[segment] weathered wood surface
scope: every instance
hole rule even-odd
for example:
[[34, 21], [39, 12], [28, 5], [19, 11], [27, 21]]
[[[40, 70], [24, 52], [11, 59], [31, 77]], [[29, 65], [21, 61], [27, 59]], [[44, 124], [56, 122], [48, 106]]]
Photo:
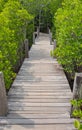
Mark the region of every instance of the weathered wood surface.
[[82, 99], [82, 73], [76, 73], [74, 82], [73, 91], [73, 99]]
[[28, 39], [25, 39], [24, 43], [25, 47], [25, 58], [29, 58], [29, 46]]
[[72, 94], [69, 85], [62, 68], [58, 63], [57, 60], [50, 57], [50, 50], [53, 49], [53, 45], [50, 45], [49, 36], [48, 34], [41, 34], [40, 32], [40, 35], [36, 40], [29, 53], [29, 58], [24, 60], [24, 62], [8, 94], [8, 105], [9, 109], [7, 117], [0, 117], [0, 129], [3, 130], [19, 130], [17, 129], [24, 130], [71, 130], [75, 130], [73, 126], [73, 123], [74, 119], [71, 119], [70, 116], [71, 107], [70, 103], [70, 99], [72, 99]]
[[0, 116], [4, 116], [7, 115], [8, 109], [8, 105], [6, 93], [4, 79], [3, 74], [4, 73], [0, 72]]
[[32, 124], [34, 125], [7, 125], [1, 126], [1, 130], [5, 129], [3, 130], [10, 130], [8, 129], [13, 130], [62, 130], [60, 129], [65, 130], [75, 130], [72, 124], [71, 123], [68, 127], [68, 124], [57, 124], [47, 125], [49, 124], [43, 125], [38, 125]]

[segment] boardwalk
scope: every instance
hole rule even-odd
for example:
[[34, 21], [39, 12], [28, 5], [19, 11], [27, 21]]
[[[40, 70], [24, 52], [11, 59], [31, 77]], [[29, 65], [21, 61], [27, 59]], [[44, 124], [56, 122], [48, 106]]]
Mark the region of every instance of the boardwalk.
[[73, 119], [70, 118], [70, 107], [71, 109], [70, 102], [71, 97], [72, 99], [72, 94], [67, 80], [61, 66], [58, 64], [57, 60], [50, 57], [50, 51], [53, 47], [54, 46], [50, 45], [49, 38], [47, 34], [40, 34], [40, 37], [36, 40], [36, 44], [32, 46], [32, 47], [29, 54], [30, 59], [25, 59], [23, 64], [9, 92], [8, 97], [8, 101], [9, 111], [8, 116], [4, 118], [0, 117], [0, 130], [50, 130], [74, 130], [73, 127]]

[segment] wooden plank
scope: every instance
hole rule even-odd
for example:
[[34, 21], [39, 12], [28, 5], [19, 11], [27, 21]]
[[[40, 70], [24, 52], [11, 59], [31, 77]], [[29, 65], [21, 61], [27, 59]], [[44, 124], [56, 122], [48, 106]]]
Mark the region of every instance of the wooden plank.
[[33, 125], [37, 124], [38, 125], [43, 124], [41, 125], [52, 124], [70, 124], [68, 123], [72, 124], [74, 121], [74, 119], [69, 119], [71, 118], [67, 119], [69, 118], [65, 119], [67, 118], [64, 119], [63, 117], [61, 121], [61, 119], [21, 119], [23, 120], [19, 119], [0, 119], [0, 125], [7, 125], [5, 124], [10, 125], [18, 125], [16, 124], [20, 125], [24, 124], [22, 125]]
[[[47, 60], [45, 59], [45, 61], [44, 60], [38, 61], [38, 60], [37, 61], [36, 60], [32, 61], [29, 58], [28, 61], [26, 61], [24, 60], [24, 61], [21, 67], [25, 66], [24, 67], [34, 67], [35, 66], [41, 67], [41, 64], [42, 66], [49, 66], [49, 67], [54, 67], [54, 65], [57, 66], [61, 67], [61, 65], [58, 63], [58, 61], [55, 61], [55, 59], [53, 60], [52, 58], [51, 60]], [[51, 61], [49, 62], [49, 61]], [[35, 61], [35, 62], [34, 61]], [[47, 62], [48, 61], [48, 62]]]
[[71, 107], [71, 104], [69, 103], [27, 103], [15, 102], [16, 103], [12, 102], [8, 102], [8, 106], [22, 107]]
[[[40, 59], [40, 61], [36, 61], [36, 60], [30, 62], [29, 59], [25, 58], [23, 64], [27, 64], [28, 62], [28, 66], [30, 64], [41, 64], [39, 63], [48, 64], [54, 64], [52, 65], [57, 64], [59, 64], [56, 58], [54, 59], [51, 58], [50, 63], [49, 60], [46, 59], [41, 61]], [[30, 49], [30, 51], [31, 51], [31, 50]]]
[[22, 92], [27, 93], [53, 93], [51, 94], [55, 93], [59, 93], [63, 92], [61, 93], [67, 92], [65, 93], [70, 93], [72, 92], [68, 89], [61, 89], [63, 88], [57, 89], [57, 88], [50, 90], [49, 88], [47, 91], [47, 87], [45, 90], [41, 89], [41, 91], [39, 87], [39, 89], [35, 89], [35, 91], [33, 87], [33, 89], [31, 88], [16, 88], [18, 89], [14, 88], [12, 89], [11, 89], [9, 93], [16, 93], [14, 92], [19, 93], [24, 93]]
[[35, 107], [37, 106], [33, 107], [31, 106], [25, 107], [19, 107], [13, 106], [9, 106], [9, 110], [16, 111], [27, 111], [31, 112], [32, 110], [32, 112], [36, 111], [37, 112], [61, 112], [59, 111], [63, 112], [70, 111], [71, 107], [69, 106], [63, 107], [65, 106], [58, 107], [60, 106], [51, 107], [53, 106], [47, 107], [48, 106], [42, 107], [44, 106], [39, 106]]
[[[47, 86], [47, 83], [44, 87], [44, 85], [38, 86], [38, 84], [34, 85], [33, 84], [29, 85], [23, 84], [24, 85], [20, 84], [16, 84], [16, 86], [14, 86], [14, 83], [12, 89], [15, 90], [16, 90], [16, 89], [20, 91], [23, 90], [21, 91], [26, 90], [27, 91], [36, 90], [34, 91], [38, 90], [37, 91], [42, 90], [46, 91], [47, 90], [59, 91], [57, 90], [64, 92], [63, 90], [65, 90], [72, 93], [69, 86], [63, 86], [59, 85], [57, 86], [51, 85], [51, 87]], [[41, 86], [42, 86], [42, 87], [41, 88]]]
[[72, 97], [70, 95], [62, 96], [58, 95], [56, 96], [52, 95], [54, 96], [50, 95], [52, 96], [46, 96], [45, 95], [43, 96], [44, 95], [40, 96], [42, 95], [38, 96], [34, 95], [36, 96], [30, 95], [32, 96], [19, 95], [9, 95], [8, 94], [9, 98], [14, 98], [27, 99], [25, 98], [30, 99], [36, 98], [41, 99], [47, 98], [45, 99], [55, 99], [53, 98], [57, 99], [55, 98], [60, 99], [60, 98], [63, 99], [69, 99], [67, 98], [71, 99]]
[[[5, 116], [5, 119], [46, 119], [51, 118], [49, 119], [63, 118], [70, 118], [70, 117], [69, 113], [64, 113], [62, 114], [63, 113], [59, 114], [54, 113], [56, 114], [52, 113], [48, 114], [49, 113], [40, 114], [42, 113], [34, 114], [20, 114], [22, 113], [18, 114], [14, 113], [16, 114], [8, 114], [6, 118]], [[0, 117], [0, 119], [3, 119], [3, 117]]]
[[28, 84], [21, 83], [23, 84], [18, 83], [18, 84], [14, 82], [12, 86], [12, 89], [14, 87], [15, 88], [19, 87], [22, 88], [26, 88], [24, 87], [28, 88], [32, 88], [33, 86], [34, 90], [36, 88], [41, 88], [39, 89], [43, 88], [41, 89], [46, 88], [50, 88], [55, 89], [56, 87], [60, 89], [60, 88], [64, 89], [67, 88], [65, 89], [70, 88], [68, 84], [54, 84], [50, 83], [52, 84], [48, 83], [39, 83], [41, 84], [37, 83], [26, 83]]
[[32, 88], [34, 87], [31, 88], [27, 87], [22, 87], [24, 88], [16, 87], [18, 88], [14, 87], [16, 88], [11, 88], [9, 93], [17, 92], [21, 92], [19, 93], [23, 92], [30, 93], [35, 93], [33, 92], [38, 93], [57, 93], [55, 92], [59, 93], [63, 92], [62, 93], [66, 92], [71, 93], [70, 89], [69, 88], [65, 89], [59, 88], [56, 87], [55, 89], [51, 88], [51, 90], [49, 87], [47, 91], [47, 88], [41, 89], [43, 88], [40, 89], [39, 87], [35, 88], [37, 87]]
[[[48, 61], [46, 58], [44, 63], [44, 61], [38, 61], [38, 62], [34, 59], [35, 62], [30, 62], [30, 59], [29, 61], [26, 57], [22, 65], [23, 66], [27, 66], [25, 65], [30, 66], [30, 65], [37, 66], [35, 65], [40, 66], [40, 64], [53, 66], [55, 65], [62, 66], [58, 63], [57, 59], [51, 59], [49, 63], [49, 59]], [[46, 62], [47, 60], [48, 62]], [[31, 53], [32, 53], [32, 52], [31, 51]]]
[[11, 125], [13, 126], [9, 125], [5, 126], [1, 126], [1, 129], [8, 130], [9, 130], [10, 127], [11, 130], [15, 130], [13, 129], [18, 130], [18, 129], [23, 130], [21, 129], [25, 130], [29, 129], [34, 130], [43, 130], [41, 129], [50, 130], [55, 130], [53, 129], [57, 130], [61, 130], [59, 129], [64, 130], [75, 130], [74, 126], [71, 124], [67, 125], [69, 124], [61, 124], [57, 125], [59, 124], [54, 124], [50, 125], [46, 124], [48, 125]]
[[15, 88], [11, 88], [9, 92], [10, 93], [16, 93], [14, 92], [21, 93], [21, 92], [28, 93], [59, 93], [63, 92], [70, 93], [72, 92], [68, 89], [64, 89], [60, 88], [60, 89], [55, 88], [55, 90], [50, 88], [50, 89], [45, 88], [47, 89], [44, 88], [44, 91], [42, 88], [40, 91], [40, 88], [36, 89], [32, 88], [33, 89], [23, 88], [25, 89], [17, 88], [19, 89]]
[[74, 124], [54, 124], [48, 125], [50, 124], [44, 125], [41, 124], [41, 125], [32, 124], [34, 125], [2, 125], [0, 126], [1, 130], [10, 130], [8, 129], [13, 130], [76, 130], [73, 125]]
[[[69, 84], [64, 85], [66, 84], [62, 85], [63, 84], [59, 85], [61, 84], [51, 84], [51, 87], [50, 84], [44, 84], [46, 85], [42, 84], [40, 85], [39, 83], [35, 84], [37, 83], [33, 84], [34, 83], [30, 84], [31, 83], [27, 84], [13, 84], [12, 88], [17, 89], [23, 89], [34, 90], [35, 88], [35, 90], [39, 89], [42, 90], [46, 90], [46, 89], [50, 90], [50, 88], [54, 90], [64, 90], [65, 88], [65, 90], [69, 89], [69, 91], [71, 91], [69, 86], [67, 85]], [[16, 85], [16, 86], [15, 87], [15, 85]]]
[[44, 73], [40, 72], [41, 73], [37, 72], [29, 72], [31, 73], [24, 71], [19, 71], [18, 76], [32, 76], [30, 75], [35, 76], [62, 76], [62, 73], [53, 73], [55, 72], [51, 73], [46, 73], [48, 72]]
[[67, 95], [71, 97], [72, 96], [71, 92], [64, 92], [58, 93], [60, 92], [56, 93], [58, 92], [54, 93], [55, 92], [51, 93], [53, 92], [49, 93], [50, 92], [47, 93], [43, 92], [45, 93], [41, 92], [43, 93], [39, 92], [34, 93], [36, 92], [28, 92], [30, 93], [26, 92], [21, 92], [23, 93], [19, 92], [14, 92], [12, 93], [7, 94], [10, 96], [14, 95], [12, 96], [17, 96], [18, 95], [22, 97], [25, 96], [67, 96]]
[[58, 85], [58, 86], [51, 85], [51, 87], [46, 85], [44, 86], [45, 85], [38, 86], [38, 84], [36, 85], [31, 84], [31, 86], [29, 85], [22, 85], [21, 87], [21, 83], [20, 85], [13, 86], [12, 89], [14, 90], [18, 89], [16, 90], [22, 91], [20, 90], [24, 90], [28, 91], [26, 90], [30, 91], [34, 90], [32, 91], [36, 90], [34, 91], [38, 90], [36, 91], [42, 90], [46, 91], [47, 90], [59, 91], [57, 90], [62, 91], [64, 91], [62, 90], [67, 91], [72, 93], [69, 86], [62, 86]]
[[[62, 72], [62, 70], [63, 68], [61, 68], [61, 66], [59, 66], [57, 63], [54, 68], [54, 65], [51, 66], [51, 65], [46, 65], [41, 63], [40, 66], [39, 65], [36, 65], [36, 66], [35, 65], [31, 65], [26, 67], [26, 66], [23, 66], [20, 68], [20, 72], [22, 70], [22, 71], [28, 70], [28, 73], [29, 71], [33, 71], [36, 70], [36, 72], [40, 72], [40, 71], [43, 72], [43, 70], [45, 70], [44, 72], [47, 72], [48, 73], [48, 72], [53, 72], [53, 71], [56, 72], [59, 71], [60, 73], [62, 72], [63, 75], [64, 75], [64, 72]], [[48, 68], [48, 71], [47, 71]], [[40, 70], [40, 69], [42, 69]], [[41, 70], [42, 70], [42, 71]]]
[[67, 111], [59, 111], [61, 110], [57, 111], [58, 110], [54, 111], [45, 111], [47, 110], [43, 111], [33, 110], [35, 111], [30, 110], [32, 111], [28, 110], [29, 111], [25, 110], [24, 111], [22, 110], [18, 111], [20, 110], [10, 110], [9, 108], [9, 114], [32, 114], [30, 115], [37, 114], [66, 114], [64, 113], [69, 112], [69, 114], [70, 116], [70, 112], [66, 110]]
[[37, 79], [41, 78], [43, 81], [43, 79], [52, 80], [58, 80], [56, 79], [61, 80], [67, 80], [65, 76], [36, 76], [29, 74], [30, 75], [22, 76], [19, 75], [15, 78], [19, 80], [23, 79], [21, 80], [25, 79], [23, 80], [27, 79], [31, 79], [30, 80], [37, 78]]
[[[55, 65], [56, 61], [55, 63], [55, 59], [48, 59], [50, 60], [46, 59], [39, 60], [35, 59], [35, 60], [26, 59], [24, 60], [25, 62], [23, 63], [27, 63], [28, 61], [28, 64], [39, 64], [37, 63], [42, 64], [48, 63], [53, 64]], [[26, 60], [27, 60], [27, 61], [26, 62]]]
[[68, 98], [63, 98], [65, 99], [59, 98], [60, 99], [56, 98], [50, 98], [52, 99], [48, 98], [50, 99], [45, 98], [41, 99], [40, 97], [40, 99], [36, 98], [28, 98], [24, 99], [16, 98], [8, 98], [8, 101], [11, 102], [22, 102], [20, 103], [25, 102], [30, 103], [28, 102], [33, 103], [64, 103], [68, 102], [66, 103], [70, 102], [70, 99]]
[[60, 65], [59, 65], [57, 60], [52, 60], [52, 62], [48, 62], [47, 64], [47, 62], [43, 62], [43, 63], [39, 61], [34, 63], [28, 62], [30, 61], [26, 61], [25, 62], [26, 58], [23, 63], [22, 66], [23, 67], [28, 67], [35, 66], [39, 66], [40, 68], [41, 65], [44, 66], [54, 67], [54, 65], [57, 66], [62, 66]]
[[[40, 63], [40, 66], [36, 65], [36, 66], [31, 65], [26, 67], [27, 66], [22, 66], [20, 69], [20, 71], [33, 72], [34, 70], [34, 72], [38, 73], [36, 72], [47, 73], [51, 73], [51, 72], [55, 74], [54, 72], [59, 72], [59, 74], [61, 74], [65, 76], [63, 70], [62, 72], [62, 68], [61, 70], [59, 65], [50, 66], [48, 65], [45, 66], [44, 64]], [[48, 68], [48, 72], [47, 70]], [[38, 68], [38, 69], [37, 70], [37, 68]], [[35, 70], [36, 70], [37, 71], [35, 71]], [[45, 70], [45, 71], [44, 72], [44, 70]]]
[[61, 82], [57, 81], [43, 81], [45, 82], [38, 80], [32, 81], [28, 80], [30, 81], [25, 80], [27, 81], [21, 80], [15, 80], [14, 82], [14, 86], [17, 85], [26, 85], [26, 86], [34, 84], [33, 85], [39, 84], [37, 85], [41, 84], [39, 85], [44, 85], [45, 87], [46, 84], [50, 85], [54, 84], [52, 85], [57, 84], [55, 85], [59, 84], [58, 85], [64, 84], [68, 84], [68, 82], [66, 81], [59, 81]]
[[[52, 67], [53, 66], [54, 67], [54, 64], [55, 66], [61, 66], [56, 59], [47, 60], [45, 59], [45, 61], [43, 60], [42, 61], [36, 61], [36, 60], [32, 61], [30, 59], [27, 59], [27, 58], [24, 61], [21, 67], [25, 66], [24, 67], [31, 67], [31, 66], [41, 66], [42, 65], [43, 66], [44, 65], [44, 66], [49, 66]], [[26, 60], [27, 60], [27, 61]], [[35, 62], [34, 62], [35, 61]], [[48, 61], [48, 62], [47, 61]], [[50, 62], [49, 62], [50, 61]]]
[[[55, 71], [43, 71], [45, 72], [41, 71], [37, 71], [33, 70], [28, 70], [28, 71], [21, 68], [19, 72], [17, 73], [19, 74], [24, 73], [22, 74], [26, 73], [24, 74], [29, 74], [29, 71], [30, 71], [31, 74], [41, 74], [39, 73], [43, 74], [41, 75], [50, 74], [53, 76], [54, 75], [55, 77], [55, 75], [59, 76], [60, 75], [64, 75], [65, 73], [61, 71], [53, 70]], [[57, 73], [58, 72], [60, 73]], [[46, 75], [46, 76], [47, 76], [48, 75]]]
[[65, 82], [63, 83], [67, 83], [67, 81], [63, 78], [59, 79], [61, 78], [51, 79], [46, 79], [45, 77], [45, 79], [41, 77], [39, 78], [33, 77], [35, 78], [27, 78], [23, 77], [25, 78], [16, 78], [16, 81], [20, 81], [21, 82], [26, 81], [24, 82], [28, 81], [27, 82], [31, 81], [35, 82], [33, 81], [37, 82], [35, 81], [43, 82], [47, 82], [45, 81], [50, 82], [54, 83], [52, 82], [58, 82], [60, 79], [60, 83]]
[[31, 73], [34, 73], [35, 71], [36, 70], [36, 73], [49, 73], [47, 74], [52, 73], [53, 75], [53, 73], [57, 74], [58, 73], [63, 75], [61, 71], [60, 73], [60, 70], [54, 70], [56, 71], [52, 70], [48, 70], [48, 72], [46, 68], [45, 70], [41, 69], [39, 70], [34, 69], [28, 70], [30, 69], [24, 69], [22, 67], [20, 71]]

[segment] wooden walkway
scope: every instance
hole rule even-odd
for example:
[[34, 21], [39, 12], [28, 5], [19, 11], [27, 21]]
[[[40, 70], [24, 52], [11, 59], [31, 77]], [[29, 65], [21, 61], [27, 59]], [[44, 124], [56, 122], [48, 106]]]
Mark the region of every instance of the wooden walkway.
[[73, 119], [70, 118], [70, 109], [71, 111], [70, 99], [72, 98], [72, 94], [67, 80], [61, 66], [58, 64], [57, 60], [50, 57], [50, 51], [53, 47], [50, 43], [49, 39], [48, 34], [40, 34], [40, 38], [36, 39], [36, 44], [32, 46], [32, 47], [29, 54], [30, 59], [25, 59], [23, 64], [9, 92], [8, 96], [8, 100], [9, 112], [7, 116], [8, 117], [2, 118], [4, 117], [0, 117], [0, 130], [49, 130], [74, 130], [73, 125]]

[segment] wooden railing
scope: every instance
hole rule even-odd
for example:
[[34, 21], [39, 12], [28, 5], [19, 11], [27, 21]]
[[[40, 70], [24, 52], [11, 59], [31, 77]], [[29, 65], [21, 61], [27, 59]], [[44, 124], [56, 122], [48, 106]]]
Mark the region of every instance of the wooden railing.
[[8, 111], [8, 104], [7, 99], [5, 86], [3, 74], [4, 73], [0, 72], [0, 116], [6, 116]]
[[73, 99], [79, 100], [77, 99], [82, 99], [82, 73], [76, 73], [74, 82], [73, 91]]
[[[8, 104], [6, 92], [5, 86], [3, 73], [1, 71], [0, 74], [0, 116], [6, 116], [8, 112]], [[25, 58], [29, 58], [29, 50], [28, 39], [25, 39], [24, 43], [25, 57]]]
[[25, 58], [29, 58], [29, 46], [28, 39], [25, 39], [24, 43], [25, 49]]
[[39, 31], [40, 33], [39, 27], [37, 27], [37, 31], [33, 33], [33, 44], [35, 44], [35, 40], [37, 36], [38, 39], [39, 35]]
[[50, 45], [54, 44], [53, 45], [53, 50], [57, 49], [56, 48], [56, 39], [52, 40], [52, 33], [50, 29], [48, 27], [48, 31], [50, 40]]
[[48, 31], [50, 40], [50, 45], [52, 45], [52, 33], [50, 29], [48, 27]]
[[56, 39], [54, 39], [53, 44], [53, 50], [57, 49], [56, 48]]

